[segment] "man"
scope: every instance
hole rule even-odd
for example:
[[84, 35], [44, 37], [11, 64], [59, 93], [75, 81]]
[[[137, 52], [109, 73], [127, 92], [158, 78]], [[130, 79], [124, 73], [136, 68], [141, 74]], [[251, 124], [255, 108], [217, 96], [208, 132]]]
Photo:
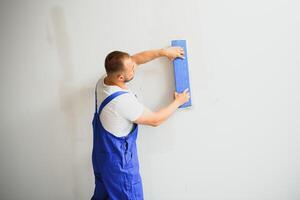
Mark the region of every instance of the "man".
[[139, 170], [139, 164], [136, 144], [136, 140], [138, 132], [138, 124], [157, 126], [166, 120], [169, 116], [175, 112], [178, 107], [188, 101], [190, 97], [187, 89], [182, 93], [174, 93], [175, 98], [169, 105], [155, 112], [152, 111], [141, 104], [127, 86], [126, 83], [133, 79], [137, 66], [145, 63], [159, 57], [165, 56], [171, 61], [178, 57], [184, 60], [184, 52], [182, 48], [178, 47], [168, 47], [163, 49], [144, 51], [131, 56], [127, 53], [119, 51], [114, 51], [108, 54], [105, 60], [105, 64], [106, 76], [100, 79], [96, 84], [95, 97], [95, 111], [93, 121], [93, 146], [92, 159], [95, 178], [95, 188], [92, 200], [143, 200], [143, 194], [142, 182]]

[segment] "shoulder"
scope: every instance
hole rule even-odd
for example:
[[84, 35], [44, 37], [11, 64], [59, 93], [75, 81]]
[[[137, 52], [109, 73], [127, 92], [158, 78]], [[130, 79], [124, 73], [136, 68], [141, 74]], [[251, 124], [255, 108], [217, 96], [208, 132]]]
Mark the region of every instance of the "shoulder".
[[144, 105], [138, 101], [134, 94], [130, 92], [129, 92], [119, 96], [114, 103], [115, 104], [115, 108], [116, 110], [121, 116], [130, 121], [133, 121], [137, 119], [142, 113], [144, 109]]
[[115, 97], [115, 102], [116, 102], [121, 105], [128, 104], [126, 103], [131, 103], [138, 102], [137, 97], [136, 99], [135, 93], [134, 95], [131, 91], [125, 90], [120, 90], [120, 92], [124, 92], [124, 93], [120, 95], [116, 98]]

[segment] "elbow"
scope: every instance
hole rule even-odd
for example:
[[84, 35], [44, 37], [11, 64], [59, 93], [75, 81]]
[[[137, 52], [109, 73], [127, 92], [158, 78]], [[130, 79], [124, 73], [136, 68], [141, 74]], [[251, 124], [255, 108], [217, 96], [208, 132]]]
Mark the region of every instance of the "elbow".
[[151, 124], [152, 127], [159, 127], [157, 126], [161, 125], [161, 121], [159, 120], [153, 120], [153, 122]]
[[160, 125], [157, 123], [151, 123], [150, 125], [153, 127], [158, 127]]

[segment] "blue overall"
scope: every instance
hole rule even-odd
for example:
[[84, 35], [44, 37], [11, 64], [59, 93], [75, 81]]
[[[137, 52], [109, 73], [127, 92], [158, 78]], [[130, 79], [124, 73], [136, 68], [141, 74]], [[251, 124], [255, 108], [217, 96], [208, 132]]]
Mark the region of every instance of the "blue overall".
[[95, 186], [94, 193], [91, 200], [143, 200], [143, 193], [142, 180], [139, 171], [139, 163], [136, 144], [136, 141], [138, 133], [138, 125], [134, 124], [132, 131], [125, 136], [121, 137], [116, 136], [104, 129], [99, 117], [103, 109], [110, 101], [127, 92], [121, 91], [116, 92], [107, 97], [101, 104], [97, 112], [97, 88], [95, 94], [95, 111], [92, 123], [93, 125], [93, 143], [92, 160], [95, 179]]

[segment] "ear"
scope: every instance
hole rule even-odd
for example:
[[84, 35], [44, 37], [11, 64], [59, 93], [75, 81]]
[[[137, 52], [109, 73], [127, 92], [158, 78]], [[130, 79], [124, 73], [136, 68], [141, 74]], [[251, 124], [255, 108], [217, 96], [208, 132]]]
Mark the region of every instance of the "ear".
[[123, 75], [122, 74], [118, 74], [117, 77], [118, 80], [120, 81], [124, 81], [125, 80]]

